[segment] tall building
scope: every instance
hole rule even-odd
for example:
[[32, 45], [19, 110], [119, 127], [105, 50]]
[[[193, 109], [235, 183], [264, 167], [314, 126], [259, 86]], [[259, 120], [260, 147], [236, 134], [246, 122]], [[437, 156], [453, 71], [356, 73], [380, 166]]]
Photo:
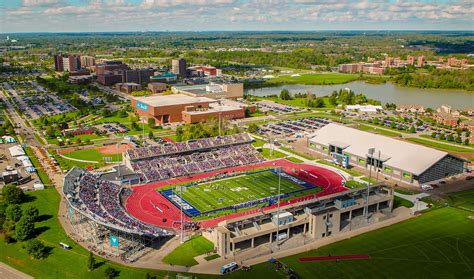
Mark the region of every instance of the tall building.
[[150, 77], [154, 75], [154, 70], [152, 69], [133, 69], [129, 70], [123, 70], [122, 73], [122, 83], [138, 83], [136, 84], [149, 83], [150, 81]]
[[96, 69], [97, 81], [102, 84], [107, 86], [112, 85], [116, 83], [122, 82], [122, 70], [126, 70], [129, 69], [127, 65], [122, 63], [121, 61], [113, 61], [109, 60], [111, 61], [104, 61], [104, 63], [96, 65]]
[[80, 56], [72, 55], [70, 55], [66, 57], [63, 57], [62, 61], [63, 63], [63, 70], [70, 72], [73, 72], [78, 70], [82, 67], [81, 66]]
[[417, 62], [417, 66], [419, 67], [423, 67], [425, 65], [426, 61], [424, 56], [419, 56]]
[[95, 58], [91, 56], [80, 56], [80, 62], [82, 67], [89, 68], [93, 66], [95, 66]]
[[64, 71], [63, 58], [61, 55], [55, 55], [53, 56], [54, 60], [55, 71], [61, 72]]
[[187, 76], [186, 73], [187, 66], [186, 65], [186, 60], [181, 58], [179, 59], [173, 59], [172, 62], [171, 72], [181, 77], [185, 77]]

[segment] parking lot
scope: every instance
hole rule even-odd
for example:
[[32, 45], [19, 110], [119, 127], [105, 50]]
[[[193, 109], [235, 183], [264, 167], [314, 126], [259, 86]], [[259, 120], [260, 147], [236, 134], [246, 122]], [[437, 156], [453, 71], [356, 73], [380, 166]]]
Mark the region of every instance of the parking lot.
[[[3, 83], [4, 87], [8, 92], [16, 106], [27, 118], [34, 119], [40, 118], [42, 116], [50, 116], [70, 112], [77, 109], [60, 99], [55, 94], [49, 93], [43, 88], [34, 84], [23, 84], [19, 86], [14, 84], [5, 82]], [[43, 92], [41, 94], [37, 92]]]
[[304, 110], [303, 108], [287, 105], [282, 104], [267, 100], [260, 100], [262, 101], [253, 102], [253, 104], [257, 105], [258, 109], [262, 112], [271, 112], [279, 114], [282, 114], [294, 112], [299, 112]]
[[104, 124], [99, 124], [94, 126], [100, 133], [109, 134], [119, 134], [126, 133], [128, 130], [128, 128], [124, 125], [120, 123], [102, 123]]
[[309, 134], [322, 127], [330, 123], [330, 121], [321, 118], [314, 117], [310, 118], [297, 120], [291, 120], [282, 122], [278, 122], [266, 124], [258, 127], [258, 133], [265, 136], [274, 137], [280, 137], [301, 136]]

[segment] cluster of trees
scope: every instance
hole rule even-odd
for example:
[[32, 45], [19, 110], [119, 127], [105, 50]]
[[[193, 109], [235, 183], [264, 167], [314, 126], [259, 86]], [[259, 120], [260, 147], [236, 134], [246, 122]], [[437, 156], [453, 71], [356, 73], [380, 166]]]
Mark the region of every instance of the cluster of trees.
[[[401, 121], [404, 123], [396, 123], [398, 122], [392, 120], [389, 127], [393, 129], [404, 130], [411, 133], [416, 133], [416, 129], [415, 125], [420, 127], [423, 123], [420, 121], [413, 125], [408, 118], [405, 118]], [[367, 121], [370, 123], [372, 123], [376, 125], [384, 126], [384, 121], [376, 117]]]
[[469, 139], [470, 135], [470, 131], [468, 129], [465, 133], [465, 138], [463, 142], [462, 135], [462, 130], [458, 130], [457, 133], [452, 133], [446, 134], [443, 132], [438, 133], [434, 131], [431, 135], [432, 138], [437, 138], [441, 140], [445, 140], [449, 142], [454, 142], [459, 144], [463, 144], [467, 146], [470, 144]]
[[3, 199], [0, 205], [0, 227], [4, 232], [4, 241], [7, 243], [11, 243], [16, 241], [23, 242], [22, 245], [28, 255], [35, 259], [41, 259], [47, 257], [49, 249], [40, 240], [34, 239], [35, 233], [35, 222], [37, 222], [39, 217], [39, 211], [35, 206], [22, 207], [21, 205], [25, 200], [25, 196], [22, 190], [14, 185], [5, 185], [2, 190], [2, 195]]
[[472, 91], [474, 90], [474, 69], [464, 70], [440, 70], [434, 69], [426, 73], [406, 73], [398, 75], [394, 78], [394, 82], [399, 85], [406, 86], [422, 88], [435, 88], [458, 89], [463, 89], [467, 90]]
[[[15, 131], [13, 126], [11, 122], [9, 120], [5, 119], [5, 122], [0, 127], [0, 137], [7, 135], [13, 136], [14, 134], [15, 136]], [[1, 119], [1, 114], [0, 117]]]
[[374, 100], [366, 97], [365, 95], [361, 94], [356, 94], [351, 90], [341, 89], [338, 91], [333, 91], [332, 93], [329, 97], [329, 103], [334, 106], [337, 106], [337, 104], [348, 105], [362, 104], [381, 105], [380, 101]]
[[[231, 125], [229, 121], [225, 119], [221, 119], [220, 123], [217, 118], [209, 118], [206, 122], [202, 122], [194, 124], [181, 125], [176, 128], [176, 141], [184, 141], [194, 139], [206, 138], [211, 137], [218, 136], [220, 129], [221, 135], [225, 135], [236, 134], [242, 131], [235, 125]], [[221, 127], [219, 128], [219, 123]]]

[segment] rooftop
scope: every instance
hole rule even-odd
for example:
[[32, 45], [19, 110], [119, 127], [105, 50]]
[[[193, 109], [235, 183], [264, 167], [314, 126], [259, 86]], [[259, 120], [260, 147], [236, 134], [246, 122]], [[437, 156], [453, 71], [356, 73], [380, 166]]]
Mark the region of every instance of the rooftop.
[[375, 148], [374, 158], [378, 158], [379, 150], [381, 160], [388, 166], [407, 171], [418, 176], [449, 153], [419, 145], [397, 140], [387, 137], [366, 132], [340, 125], [334, 124], [329, 124], [315, 132], [310, 140], [312, 142], [328, 145], [337, 142], [337, 146], [346, 146], [343, 151], [352, 154], [362, 157], [367, 157], [368, 149]]
[[204, 97], [195, 97], [182, 94], [173, 94], [169, 95], [162, 95], [154, 96], [138, 97], [134, 98], [135, 100], [148, 105], [155, 107], [175, 105], [181, 105], [197, 103], [207, 103], [216, 102], [216, 100], [210, 98]]

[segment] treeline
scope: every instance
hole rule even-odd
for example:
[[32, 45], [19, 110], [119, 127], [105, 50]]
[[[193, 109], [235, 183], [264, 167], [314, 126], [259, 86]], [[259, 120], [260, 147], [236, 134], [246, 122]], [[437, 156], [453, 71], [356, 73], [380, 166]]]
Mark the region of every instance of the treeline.
[[322, 108], [327, 106], [325, 99], [327, 99], [330, 107], [335, 107], [338, 105], [349, 105], [362, 104], [381, 105], [380, 101], [368, 98], [362, 94], [355, 94], [354, 91], [341, 89], [338, 91], [334, 90], [330, 96], [317, 97], [311, 93], [297, 93], [292, 96], [287, 89], [283, 89], [278, 97], [279, 99], [284, 100], [300, 99], [304, 99], [304, 105], [313, 108]]
[[[181, 125], [176, 128], [176, 142], [184, 141], [188, 140], [205, 138], [219, 136], [219, 120], [216, 118], [211, 118], [205, 122], [202, 122], [194, 124]], [[222, 135], [227, 135], [239, 133], [242, 131], [235, 125], [231, 125], [229, 121], [225, 119], [221, 119], [220, 123], [221, 127], [220, 131]]]
[[394, 82], [399, 85], [404, 86], [423, 88], [457, 89], [462, 89], [470, 91], [474, 91], [474, 69], [464, 70], [439, 70], [435, 69], [427, 73], [407, 73], [399, 75], [394, 78]]
[[286, 52], [272, 52], [250, 51], [224, 51], [220, 52], [210, 51], [191, 51], [186, 53], [186, 57], [191, 63], [202, 64], [207, 64], [209, 63], [213, 65], [228, 63], [230, 61], [241, 64], [266, 65], [281, 67], [297, 68], [302, 69], [309, 69], [314, 65], [335, 66], [339, 64], [352, 62], [353, 58], [342, 54], [334, 55], [327, 55], [319, 50], [311, 48], [301, 48]]

